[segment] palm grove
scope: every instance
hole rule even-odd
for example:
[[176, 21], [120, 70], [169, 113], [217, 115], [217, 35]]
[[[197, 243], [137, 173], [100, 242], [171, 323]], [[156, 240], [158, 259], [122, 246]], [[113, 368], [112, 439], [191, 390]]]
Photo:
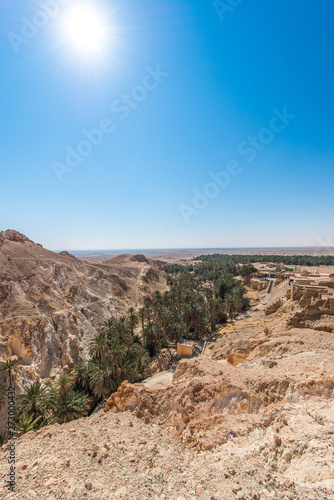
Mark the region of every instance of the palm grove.
[[[167, 282], [169, 289], [163, 293], [157, 292], [150, 296], [145, 297], [141, 309], [130, 308], [125, 316], [108, 320], [90, 343], [90, 358], [88, 362], [81, 362], [74, 367], [71, 373], [62, 374], [56, 382], [46, 381], [36, 381], [25, 387], [23, 394], [18, 396], [17, 413], [17, 432], [21, 434], [55, 422], [64, 423], [88, 414], [92, 411], [103, 398], [114, 392], [123, 381], [135, 382], [140, 380], [146, 367], [152, 358], [163, 348], [173, 346], [182, 338], [198, 340], [216, 329], [218, 325], [227, 321], [228, 317], [233, 318], [248, 307], [248, 300], [245, 296], [246, 288], [234, 277], [238, 274], [244, 277], [250, 275], [255, 269], [251, 266], [238, 267], [233, 263], [212, 260], [189, 266], [169, 265], [165, 267]], [[2, 377], [11, 383], [19, 366], [18, 361], [8, 360], [1, 365]], [[0, 386], [0, 405], [6, 404], [6, 386]], [[2, 442], [6, 437], [3, 432], [1, 438]]]

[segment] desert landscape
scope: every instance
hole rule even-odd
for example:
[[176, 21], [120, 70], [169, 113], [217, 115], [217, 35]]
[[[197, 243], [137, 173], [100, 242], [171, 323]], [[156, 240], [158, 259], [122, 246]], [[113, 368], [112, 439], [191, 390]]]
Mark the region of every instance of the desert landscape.
[[176, 0], [117, 1], [105, 0], [55, 0], [19, 1], [2, 0], [0, 31], [1, 169], [0, 227], [0, 500], [334, 500], [334, 206], [333, 93], [334, 3], [327, 0], [310, 1]]
[[[145, 372], [150, 377], [133, 383], [123, 379], [115, 391], [86, 416], [63, 423], [55, 422], [16, 435], [17, 464], [16, 492], [6, 490], [6, 466], [2, 473], [2, 497], [19, 499], [44, 498], [112, 498], [126, 500], [238, 499], [253, 500], [329, 500], [334, 498], [334, 345], [333, 341], [334, 325], [334, 266], [300, 266], [297, 271], [285, 271], [270, 262], [253, 264], [246, 277], [241, 279], [246, 292], [248, 306], [242, 311], [229, 315], [224, 324], [198, 338], [193, 356], [178, 358], [173, 344], [154, 356]], [[15, 376], [18, 396], [28, 384], [36, 380], [57, 382], [80, 362], [89, 359], [91, 341], [109, 316], [125, 314], [128, 307], [139, 307], [151, 293], [167, 293], [170, 265], [193, 265], [195, 254], [187, 253], [187, 259], [180, 259], [181, 251], [166, 260], [166, 253], [122, 254], [111, 259], [81, 260], [67, 252], [55, 253], [47, 250], [16, 231], [0, 232], [1, 280], [1, 329], [0, 360], [17, 359], [20, 363]], [[9, 448], [6, 442], [0, 450], [1, 460], [5, 465]], [[5, 429], [6, 405], [2, 412], [2, 424]], [[281, 250], [282, 256], [298, 254]]]
[[166, 281], [162, 272], [163, 263], [148, 259], [143, 256], [125, 255], [97, 264], [80, 260], [67, 252], [56, 253], [48, 251], [16, 231], [0, 232], [0, 290], [1, 332], [0, 357], [18, 356], [28, 368], [26, 378], [39, 376], [43, 378], [54, 377], [64, 366], [73, 367], [78, 360], [88, 356], [88, 344], [104, 321], [113, 315], [121, 315], [133, 304], [140, 303], [144, 296], [158, 290], [162, 291], [166, 289]]
[[[276, 248], [248, 248], [244, 249], [240, 248], [232, 249], [233, 248], [225, 249], [166, 249], [157, 250], [145, 249], [131, 250], [131, 253], [144, 254], [148, 258], [160, 260], [172, 264], [184, 264], [192, 260], [200, 255], [210, 255], [214, 254], [223, 255], [233, 255], [237, 254], [244, 255], [255, 255], [259, 254], [264, 255], [292, 255], [330, 256], [334, 255], [334, 247], [318, 245], [314, 247], [284, 248], [280, 247]], [[73, 255], [80, 259], [87, 261], [99, 262], [107, 260], [126, 254], [130, 250], [123, 250], [85, 251], [86, 250], [77, 251], [73, 250]]]

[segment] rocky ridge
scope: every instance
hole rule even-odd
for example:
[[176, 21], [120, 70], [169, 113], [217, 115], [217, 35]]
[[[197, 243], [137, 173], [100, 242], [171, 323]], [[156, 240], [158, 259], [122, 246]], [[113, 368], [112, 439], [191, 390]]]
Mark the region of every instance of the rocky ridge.
[[144, 296], [156, 290], [166, 290], [166, 282], [162, 268], [164, 263], [140, 256], [125, 256], [102, 263], [86, 262], [76, 258], [67, 252], [55, 253], [45, 249], [16, 231], [9, 230], [0, 233], [0, 359], [3, 360], [16, 355], [23, 366], [20, 370], [19, 381], [32, 380], [36, 378], [53, 378], [62, 370], [69, 369], [80, 360], [87, 358], [89, 342], [104, 322], [112, 316], [124, 314], [129, 307], [140, 304]]
[[[331, 331], [319, 329], [318, 318], [311, 318], [307, 328], [293, 327], [290, 322], [296, 303], [286, 302], [275, 312], [266, 316], [261, 301], [266, 291], [252, 291], [252, 308], [227, 326], [208, 342], [204, 355], [196, 359], [181, 361], [173, 375], [168, 374], [169, 384], [163, 384], [160, 373], [158, 383], [130, 384], [125, 381], [109, 399], [105, 410], [62, 426], [54, 425], [18, 438], [17, 490], [14, 494], [0, 489], [4, 498], [23, 499], [44, 497], [52, 499], [113, 498], [123, 500], [334, 500], [334, 345]], [[5, 463], [8, 452], [4, 446], [0, 451], [0, 459]], [[123, 256], [118, 262], [131, 259], [131, 265], [136, 265], [133, 256]]]
[[[197, 447], [185, 445], [180, 438], [172, 435], [169, 428], [137, 417], [129, 410], [121, 413], [103, 412], [61, 426], [53, 425], [34, 433], [29, 433], [17, 439], [17, 491], [9, 494], [1, 485], [1, 498], [7, 499], [24, 500], [43, 498], [65, 500], [69, 499], [166, 500], [334, 500], [334, 465], [333, 461], [334, 443], [334, 404], [332, 399], [322, 400], [314, 398], [273, 408], [266, 418], [259, 415], [253, 425], [247, 425], [247, 417], [243, 422], [230, 416], [229, 428], [233, 429], [224, 438], [214, 435], [204, 441], [215, 441], [215, 446]], [[4, 446], [0, 451], [0, 460], [5, 465], [8, 452]], [[1, 472], [2, 486], [5, 479], [6, 467]]]

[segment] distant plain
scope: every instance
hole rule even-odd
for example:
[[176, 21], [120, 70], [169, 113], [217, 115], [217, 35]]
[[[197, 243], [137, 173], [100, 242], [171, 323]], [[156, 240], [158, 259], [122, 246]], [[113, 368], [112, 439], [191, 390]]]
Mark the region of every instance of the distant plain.
[[237, 254], [248, 255], [310, 255], [314, 256], [329, 255], [334, 255], [334, 247], [285, 247], [277, 248], [230, 248], [226, 249], [222, 248], [218, 249], [213, 248], [209, 249], [136, 249], [111, 250], [91, 250], [69, 251], [79, 259], [98, 262], [114, 258], [123, 254], [144, 254], [146, 257], [161, 260], [170, 263], [181, 263], [187, 262], [200, 255], [220, 254], [233, 255]]

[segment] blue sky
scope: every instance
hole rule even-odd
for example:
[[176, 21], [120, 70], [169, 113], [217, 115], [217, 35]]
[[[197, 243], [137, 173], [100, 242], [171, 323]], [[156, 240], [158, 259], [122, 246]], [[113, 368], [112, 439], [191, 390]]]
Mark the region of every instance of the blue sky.
[[[99, 10], [109, 31], [99, 57], [87, 58], [73, 51], [61, 29], [67, 7], [58, 0], [59, 17], [37, 17], [46, 1], [1, 0], [0, 96], [1, 102], [1, 137], [0, 160], [1, 178], [0, 229], [13, 228], [51, 249], [189, 248], [301, 246], [318, 246], [321, 241], [334, 244], [333, 211], [334, 120], [333, 111], [334, 5], [327, 1], [250, 0], [220, 2], [219, 6], [203, 0], [85, 1]], [[88, 143], [88, 153], [75, 168], [65, 160], [69, 150], [76, 150], [86, 138], [82, 132], [95, 130], [102, 122], [110, 131], [94, 138], [97, 145]], [[231, 162], [238, 165], [223, 186], [214, 184], [210, 173], [225, 175]], [[46, 24], [31, 33], [24, 24], [38, 19]], [[123, 111], [119, 110], [120, 100], [131, 97]], [[273, 121], [274, 117], [284, 114], [291, 118]], [[30, 39], [17, 39], [24, 34], [30, 33]]]

